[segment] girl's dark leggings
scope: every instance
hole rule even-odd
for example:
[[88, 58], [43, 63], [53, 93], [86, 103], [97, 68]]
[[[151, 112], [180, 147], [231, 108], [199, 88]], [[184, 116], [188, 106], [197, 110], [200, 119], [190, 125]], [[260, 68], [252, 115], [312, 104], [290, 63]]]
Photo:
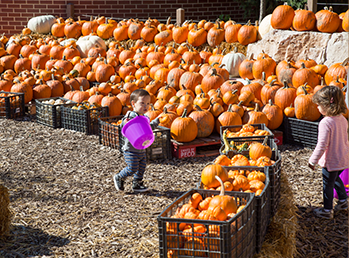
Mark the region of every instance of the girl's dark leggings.
[[339, 176], [343, 171], [344, 170], [337, 171], [333, 171], [329, 172], [326, 167], [322, 168], [323, 182], [323, 190], [324, 208], [327, 209], [332, 209], [333, 207], [333, 189], [335, 189], [339, 198], [339, 200], [345, 200], [347, 197], [346, 191], [343, 182]]

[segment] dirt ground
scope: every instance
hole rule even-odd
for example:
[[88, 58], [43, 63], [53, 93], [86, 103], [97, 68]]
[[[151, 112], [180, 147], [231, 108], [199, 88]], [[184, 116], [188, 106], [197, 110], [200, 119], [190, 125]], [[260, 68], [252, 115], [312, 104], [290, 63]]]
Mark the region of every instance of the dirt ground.
[[[10, 233], [0, 240], [0, 257], [155, 257], [159, 257], [159, 243], [157, 217], [163, 209], [183, 193], [196, 186], [202, 170], [208, 162], [212, 161], [214, 157], [162, 160], [149, 162], [145, 176], [145, 183], [152, 191], [145, 194], [132, 194], [130, 178], [126, 182], [126, 191], [121, 193], [115, 191], [112, 179], [113, 175], [126, 165], [119, 151], [100, 145], [97, 137], [62, 129], [53, 129], [40, 125], [28, 117], [21, 121], [0, 119], [0, 182], [10, 190], [10, 207], [13, 213], [12, 226]], [[335, 212], [335, 219], [329, 221], [315, 218], [312, 214], [312, 208], [322, 206], [322, 183], [320, 167], [315, 172], [307, 168], [307, 161], [313, 150], [284, 144], [281, 149], [283, 170], [287, 173], [294, 195], [295, 202], [299, 209], [298, 223], [300, 228], [297, 234], [297, 257], [348, 257], [348, 211]]]

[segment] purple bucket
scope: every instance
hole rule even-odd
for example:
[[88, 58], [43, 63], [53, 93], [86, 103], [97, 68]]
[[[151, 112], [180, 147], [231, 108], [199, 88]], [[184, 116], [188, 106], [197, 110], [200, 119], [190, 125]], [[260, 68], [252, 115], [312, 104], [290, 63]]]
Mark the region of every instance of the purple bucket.
[[151, 127], [149, 123], [149, 118], [148, 118], [144, 116], [137, 116], [125, 124], [122, 129], [122, 135], [126, 137], [130, 142], [134, 148], [139, 149], [145, 149], [147, 148], [153, 143], [154, 139], [154, 135], [152, 131]]
[[[349, 195], [349, 182], [348, 169], [345, 169], [340, 175], [339, 177], [341, 178], [344, 184], [346, 191], [347, 195]], [[338, 199], [338, 197], [337, 193], [334, 188], [334, 198]]]

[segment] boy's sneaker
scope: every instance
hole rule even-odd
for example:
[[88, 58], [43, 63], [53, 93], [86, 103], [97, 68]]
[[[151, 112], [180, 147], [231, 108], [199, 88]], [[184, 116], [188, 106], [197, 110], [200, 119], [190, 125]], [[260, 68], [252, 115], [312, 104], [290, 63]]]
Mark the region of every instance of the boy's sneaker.
[[117, 191], [124, 191], [124, 179], [123, 179], [117, 174], [116, 173], [113, 177], [114, 184]]
[[345, 202], [340, 202], [338, 201], [334, 208], [334, 210], [339, 211], [343, 210], [347, 210], [348, 208], [348, 200], [343, 201]]
[[132, 188], [134, 192], [147, 192], [149, 189], [145, 186], [143, 185], [143, 181], [141, 180], [136, 180], [134, 179], [133, 181]]
[[324, 210], [324, 208], [318, 208], [314, 210], [314, 214], [318, 217], [328, 219], [333, 219], [333, 214], [334, 214], [333, 210], [327, 211]]

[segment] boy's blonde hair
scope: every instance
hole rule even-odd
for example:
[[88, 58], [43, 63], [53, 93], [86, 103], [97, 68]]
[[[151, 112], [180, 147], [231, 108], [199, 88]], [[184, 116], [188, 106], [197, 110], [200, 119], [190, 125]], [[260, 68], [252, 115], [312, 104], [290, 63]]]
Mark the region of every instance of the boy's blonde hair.
[[346, 113], [347, 108], [345, 102], [344, 96], [342, 91], [339, 87], [335, 86], [325, 86], [325, 87], [318, 91], [313, 95], [312, 100], [315, 104], [319, 105], [325, 108], [327, 111], [326, 115], [331, 116], [335, 116]]
[[149, 92], [143, 89], [138, 89], [134, 91], [133, 91], [130, 96], [130, 101], [132, 104], [132, 101], [138, 102], [137, 101], [139, 97], [148, 96], [150, 97], [150, 94], [148, 93]]

